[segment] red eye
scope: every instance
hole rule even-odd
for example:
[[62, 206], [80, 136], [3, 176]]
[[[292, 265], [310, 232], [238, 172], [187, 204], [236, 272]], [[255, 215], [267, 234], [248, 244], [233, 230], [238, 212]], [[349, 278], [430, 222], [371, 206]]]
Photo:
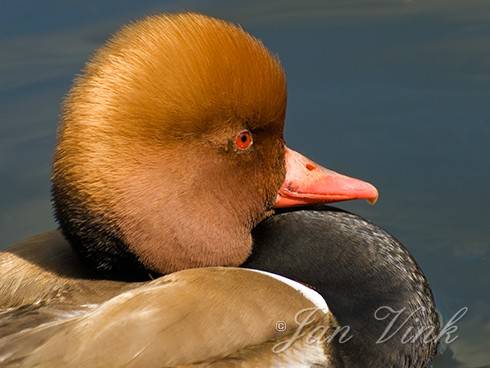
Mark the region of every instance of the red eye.
[[253, 140], [252, 135], [249, 130], [242, 130], [237, 136], [235, 140], [235, 144], [238, 149], [241, 150], [245, 150], [249, 148], [253, 143]]

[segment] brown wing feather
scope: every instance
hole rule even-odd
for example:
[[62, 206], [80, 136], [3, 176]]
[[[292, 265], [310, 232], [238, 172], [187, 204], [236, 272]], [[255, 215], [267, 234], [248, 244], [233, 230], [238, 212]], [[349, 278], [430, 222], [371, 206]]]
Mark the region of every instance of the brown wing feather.
[[[210, 361], [218, 364], [219, 360], [245, 349], [250, 348], [235, 356], [235, 360], [253, 360], [267, 353], [261, 345], [284, 337], [294, 331], [278, 332], [275, 327], [277, 321], [285, 321], [288, 326], [295, 326], [294, 317], [299, 310], [313, 307], [312, 303], [288, 285], [262, 274], [234, 268], [204, 268], [177, 272], [123, 293], [80, 315], [25, 331], [10, 341], [10, 349], [16, 351], [8, 360], [22, 361], [23, 366], [51, 367], [56, 366], [91, 367], [158, 367], [173, 366]], [[0, 357], [9, 355], [9, 344], [4, 344], [0, 352]]]

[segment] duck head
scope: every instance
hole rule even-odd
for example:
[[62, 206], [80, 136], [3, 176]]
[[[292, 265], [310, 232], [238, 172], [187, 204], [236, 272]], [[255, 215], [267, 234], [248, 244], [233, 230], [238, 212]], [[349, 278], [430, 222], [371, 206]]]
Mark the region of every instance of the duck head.
[[241, 265], [249, 255], [252, 247], [251, 231], [258, 222], [270, 215], [273, 208], [350, 199], [376, 200], [378, 191], [370, 184], [329, 171], [286, 147], [283, 138], [287, 94], [285, 74], [278, 60], [262, 44], [239, 27], [221, 20], [195, 14], [153, 16], [124, 28], [92, 57], [65, 100], [53, 166], [52, 189], [56, 216], [65, 236], [83, 257], [99, 269], [125, 273], [130, 268], [148, 269], [162, 274], [186, 268], [219, 265]]

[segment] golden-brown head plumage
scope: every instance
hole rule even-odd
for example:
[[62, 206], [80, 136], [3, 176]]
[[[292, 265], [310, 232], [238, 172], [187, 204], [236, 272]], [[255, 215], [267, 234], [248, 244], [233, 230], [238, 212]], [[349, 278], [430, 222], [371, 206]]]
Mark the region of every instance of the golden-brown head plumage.
[[[284, 177], [283, 147], [282, 136], [286, 105], [286, 84], [284, 72], [279, 62], [261, 43], [236, 25], [202, 15], [188, 13], [184, 14], [153, 16], [125, 27], [95, 54], [75, 83], [65, 102], [53, 169], [53, 196], [56, 214], [65, 235], [83, 255], [98, 267], [104, 269], [124, 268], [142, 263], [145, 267], [163, 273], [194, 266], [237, 265], [244, 261], [251, 249], [250, 230], [256, 222], [265, 216]], [[245, 128], [253, 134], [253, 147], [242, 152], [233, 145], [235, 136]]]

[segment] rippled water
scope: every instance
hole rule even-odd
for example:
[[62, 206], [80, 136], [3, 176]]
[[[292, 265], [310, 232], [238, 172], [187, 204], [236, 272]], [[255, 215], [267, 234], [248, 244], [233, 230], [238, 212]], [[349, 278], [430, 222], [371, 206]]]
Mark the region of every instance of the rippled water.
[[458, 323], [460, 335], [434, 367], [490, 367], [490, 243], [489, 239], [490, 197], [488, 190], [490, 183], [490, 3], [486, 1], [441, 0], [369, 1], [363, 0], [256, 2], [222, 1], [109, 1], [99, 2], [73, 1], [68, 3], [53, 1], [1, 2], [0, 19], [0, 248], [25, 237], [54, 227], [49, 200], [49, 167], [55, 140], [56, 123], [59, 105], [73, 78], [93, 50], [121, 25], [133, 19], [160, 11], [193, 10], [239, 22], [279, 55], [288, 73], [289, 101], [286, 137], [289, 145], [334, 169], [373, 181], [381, 191], [381, 199], [374, 208], [360, 202], [342, 206], [373, 220], [400, 238], [415, 256], [429, 278], [440, 310], [446, 320], [462, 307], [468, 306], [468, 314]]

